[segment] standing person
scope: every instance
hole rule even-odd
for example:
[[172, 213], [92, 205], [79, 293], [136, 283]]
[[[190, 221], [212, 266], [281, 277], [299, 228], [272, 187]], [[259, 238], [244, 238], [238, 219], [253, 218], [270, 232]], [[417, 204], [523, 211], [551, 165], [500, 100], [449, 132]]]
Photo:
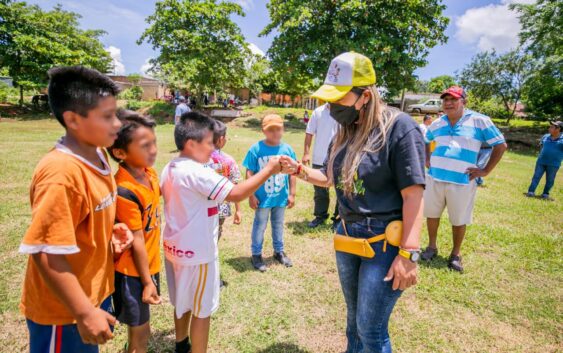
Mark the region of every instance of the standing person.
[[535, 197], [535, 191], [544, 173], [546, 174], [546, 183], [541, 197], [544, 199], [549, 199], [549, 193], [554, 184], [557, 173], [561, 165], [563, 157], [563, 137], [561, 132], [563, 128], [563, 121], [557, 121], [555, 122], [550, 122], [550, 126], [547, 134], [542, 137], [540, 142], [541, 148], [536, 164], [534, 174], [526, 196], [531, 197]]
[[[471, 224], [477, 185], [474, 179], [478, 177], [484, 177], [491, 173], [502, 157], [507, 147], [504, 137], [489, 117], [465, 108], [466, 98], [464, 90], [457, 86], [452, 86], [444, 91], [441, 96], [445, 115], [433, 122], [428, 128], [426, 136], [427, 141], [436, 141], [436, 150], [431, 154], [427, 143], [426, 163], [429, 168], [424, 195], [425, 206], [424, 214], [427, 219], [427, 224], [429, 236], [429, 244], [421, 256], [423, 260], [430, 261], [438, 255], [437, 242], [437, 236], [440, 220], [443, 210], [447, 207], [453, 235], [453, 248], [448, 260], [448, 268], [459, 272], [463, 271], [462, 259], [460, 253], [462, 242], [465, 236], [467, 225]], [[483, 143], [493, 147], [490, 159], [484, 168], [478, 168], [477, 163], [477, 155]]]
[[121, 125], [116, 116], [118, 87], [111, 79], [95, 70], [77, 66], [52, 68], [48, 73], [50, 78], [48, 91], [49, 103], [55, 117], [65, 130], [65, 135], [39, 162], [35, 169], [30, 189], [32, 218], [18, 251], [29, 255], [20, 305], [21, 312], [25, 315], [29, 334], [29, 353], [60, 352], [98, 353], [98, 346], [113, 338], [112, 330], [117, 321], [112, 314], [111, 294], [114, 290], [114, 254], [123, 252], [133, 242], [133, 236], [125, 224], [115, 224], [117, 189], [105, 149], [114, 143]]
[[307, 110], [305, 110], [303, 118], [303, 122], [306, 124], [308, 124], [310, 120], [309, 114]]
[[429, 114], [425, 114], [425, 115], [421, 124], [419, 124], [419, 126], [423, 134], [423, 136], [425, 135], [427, 131], [427, 127], [430, 126], [433, 120], [432, 121], [432, 116]]
[[[271, 214], [272, 236], [274, 251], [274, 259], [286, 267], [292, 267], [292, 262], [284, 251], [284, 217], [286, 208], [291, 208], [295, 205], [296, 185], [296, 177], [279, 174], [270, 177], [249, 199], [250, 207], [256, 211], [252, 229], [251, 261], [255, 269], [265, 273], [267, 269], [262, 256], [263, 242], [268, 220]], [[248, 179], [263, 169], [272, 157], [284, 155], [296, 158], [293, 149], [287, 144], [282, 142], [284, 130], [283, 120], [279, 115], [271, 114], [265, 116], [262, 121], [262, 128], [265, 138], [251, 146], [243, 162], [243, 166], [247, 169], [246, 175]]]
[[176, 126], [180, 121], [180, 117], [185, 113], [191, 112], [191, 110], [186, 103], [186, 98], [183, 96], [179, 96], [178, 100], [179, 102], [175, 110], [175, 122]]
[[280, 172], [279, 157], [272, 157], [258, 173], [237, 185], [232, 184], [226, 177], [220, 175], [207, 166], [214, 148], [213, 139], [214, 120], [197, 112], [183, 114], [175, 129], [175, 142], [180, 154], [165, 166], [161, 175], [161, 188], [164, 201], [164, 212], [166, 223], [163, 233], [163, 243], [165, 258], [165, 267], [170, 301], [174, 307], [174, 317], [176, 341], [176, 353], [190, 353], [189, 339], [191, 339], [191, 353], [207, 353], [211, 316], [219, 308], [220, 281], [218, 251], [218, 205], [224, 201], [239, 202], [247, 198], [272, 176]]
[[[315, 109], [307, 126], [304, 144], [304, 153], [302, 159], [302, 164], [309, 165], [311, 162], [310, 150], [313, 137], [315, 137], [315, 142], [312, 157], [312, 165], [313, 169], [321, 169], [326, 158], [329, 146], [338, 128], [338, 124], [330, 115], [330, 109], [328, 104], [323, 104]], [[329, 216], [328, 211], [330, 201], [329, 188], [318, 186], [314, 186], [314, 214], [315, 218], [308, 224], [308, 227], [313, 228], [325, 223]], [[333, 229], [338, 223], [338, 202], [336, 202], [333, 218]]]
[[155, 126], [154, 120], [131, 111], [122, 111], [117, 112], [122, 125], [114, 144], [109, 148], [110, 155], [120, 165], [115, 177], [118, 192], [117, 201], [116, 219], [126, 224], [133, 233], [134, 239], [131, 247], [115, 260], [115, 289], [113, 300], [117, 319], [128, 326], [128, 334], [127, 353], [140, 353], [147, 352], [150, 333], [150, 305], [160, 304], [160, 214], [160, 190], [158, 176], [153, 167], [157, 153]]
[[422, 214], [424, 182], [424, 142], [421, 132], [416, 123], [410, 116], [386, 105], [380, 97], [375, 85], [376, 77], [371, 61], [361, 54], [350, 52], [340, 55], [332, 60], [324, 84], [313, 96], [328, 102], [329, 113], [340, 125], [322, 169], [316, 170], [282, 156], [283, 172], [295, 173], [298, 178], [319, 186], [335, 185], [342, 221], [338, 226], [337, 233], [355, 238], [368, 239], [385, 232], [386, 227], [391, 221], [402, 220], [402, 237], [399, 248], [383, 241], [372, 241], [371, 247], [375, 253], [374, 257], [368, 258], [342, 251], [336, 251], [336, 261], [340, 281], [347, 307], [347, 353], [372, 352], [391, 352], [391, 344], [388, 331], [388, 322], [393, 309], [403, 290], [415, 284], [417, 280], [417, 261], [419, 254], [419, 240], [422, 223]]

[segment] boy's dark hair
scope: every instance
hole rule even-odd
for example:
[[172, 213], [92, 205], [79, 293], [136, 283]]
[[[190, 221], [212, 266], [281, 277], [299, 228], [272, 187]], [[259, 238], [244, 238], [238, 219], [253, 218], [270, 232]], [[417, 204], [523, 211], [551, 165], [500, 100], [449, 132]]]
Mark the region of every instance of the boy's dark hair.
[[156, 122], [152, 118], [138, 114], [139, 113], [129, 110], [121, 109], [117, 111], [117, 116], [122, 123], [122, 125], [118, 133], [118, 137], [114, 142], [112, 146], [108, 148], [109, 155], [117, 162], [121, 161], [114, 155], [113, 150], [116, 149], [121, 149], [126, 151], [128, 146], [132, 140], [132, 136], [134, 131], [141, 127], [146, 127], [152, 129], [156, 126]]
[[426, 121], [432, 118], [429, 114], [426, 114], [423, 119], [423, 121]]
[[214, 130], [215, 120], [207, 116], [197, 112], [186, 112], [180, 116], [180, 121], [176, 126], [174, 132], [175, 144], [179, 151], [183, 150], [185, 143], [189, 140], [194, 140], [198, 142], [201, 142], [208, 132], [213, 132]]
[[53, 113], [59, 122], [66, 128], [63, 117], [64, 111], [71, 111], [79, 114], [82, 116], [87, 116], [88, 112], [96, 107], [101, 99], [110, 96], [116, 96], [119, 92], [119, 88], [114, 81], [96, 70], [83, 67], [84, 66], [69, 66], [67, 67], [57, 67], [53, 68], [48, 71], [49, 78], [48, 97], [50, 106]]
[[219, 138], [225, 136], [227, 132], [227, 126], [223, 122], [219, 120], [215, 120], [214, 125], [215, 123], [214, 128], [213, 133], [214, 131], [213, 140], [214, 145], [218, 142]]

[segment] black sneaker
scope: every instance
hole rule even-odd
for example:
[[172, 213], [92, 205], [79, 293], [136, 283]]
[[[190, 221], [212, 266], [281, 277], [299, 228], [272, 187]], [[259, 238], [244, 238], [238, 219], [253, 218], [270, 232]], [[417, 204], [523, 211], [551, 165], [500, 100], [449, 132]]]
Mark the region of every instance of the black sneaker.
[[308, 227], [311, 228], [315, 228], [325, 223], [325, 222], [327, 218], [319, 217], [315, 217], [310, 223], [309, 221]]
[[448, 260], [448, 268], [450, 268], [452, 270], [462, 273], [463, 271], [462, 259], [460, 255], [450, 255], [449, 259]]
[[189, 336], [182, 341], [180, 342], [176, 342], [175, 347], [174, 353], [190, 353], [191, 351], [191, 344]]
[[225, 288], [228, 284], [227, 282], [222, 279], [220, 279], [220, 289], [221, 289]]
[[276, 260], [281, 264], [287, 267], [292, 267], [292, 262], [286, 255], [283, 251], [279, 253], [274, 252], [274, 259]]
[[438, 250], [434, 248], [428, 247], [421, 253], [421, 258], [425, 261], [430, 261], [434, 259], [437, 255], [438, 254]]
[[252, 255], [251, 261], [253, 266], [255, 269], [261, 271], [259, 272], [263, 272], [267, 271], [267, 268], [261, 255]]
[[333, 218], [332, 220], [333, 222], [331, 228], [333, 232], [336, 232], [339, 224], [341, 223], [341, 219], [338, 218], [336, 219]]

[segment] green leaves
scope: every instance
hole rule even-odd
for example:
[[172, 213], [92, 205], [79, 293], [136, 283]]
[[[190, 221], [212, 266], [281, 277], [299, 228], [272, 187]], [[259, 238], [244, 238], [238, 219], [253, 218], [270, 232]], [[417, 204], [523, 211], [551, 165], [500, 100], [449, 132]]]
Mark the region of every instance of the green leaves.
[[198, 92], [221, 90], [225, 87], [241, 87], [245, 73], [245, 63], [251, 54], [239, 28], [230, 18], [234, 15], [245, 16], [241, 6], [230, 2], [211, 0], [165, 0], [157, 3], [155, 13], [147, 18], [149, 25], [137, 43], [147, 42], [151, 44], [155, 50], [160, 50], [160, 55], [152, 61], [157, 70], [172, 86], [189, 89]]
[[44, 11], [38, 6], [16, 1], [2, 1], [0, 5], [0, 67], [7, 68], [9, 75], [13, 78], [16, 85], [28, 88], [45, 86], [47, 82], [47, 72], [51, 67], [61, 65], [83, 65], [95, 68], [106, 73], [110, 67], [111, 59], [98, 38], [106, 32], [98, 30], [82, 30], [78, 28], [79, 14], [63, 10], [60, 4], [50, 11]]
[[449, 20], [441, 14], [444, 8], [440, 0], [419, 0], [399, 1], [377, 0], [305, 0], [299, 1], [271, 0], [267, 6], [270, 13], [271, 23], [261, 32], [262, 36], [278, 31], [268, 52], [275, 71], [286, 72], [291, 68], [294, 72], [312, 79], [320, 79], [324, 77], [330, 60], [340, 53], [353, 50], [368, 56], [374, 64], [378, 78], [378, 85], [387, 87], [389, 91], [396, 92], [411, 83], [413, 70], [425, 64], [429, 48], [446, 41], [444, 32]]

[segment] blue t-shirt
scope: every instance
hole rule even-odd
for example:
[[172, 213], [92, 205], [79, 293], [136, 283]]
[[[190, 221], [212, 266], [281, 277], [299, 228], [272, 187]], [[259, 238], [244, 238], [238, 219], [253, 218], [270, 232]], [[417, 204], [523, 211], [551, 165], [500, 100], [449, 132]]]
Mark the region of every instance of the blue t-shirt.
[[[277, 174], [270, 177], [255, 193], [255, 195], [259, 201], [259, 208], [286, 207], [289, 194], [289, 176], [286, 174]], [[260, 141], [251, 146], [243, 162], [243, 166], [255, 174], [265, 167], [272, 156], [285, 155], [289, 156], [294, 159], [297, 159], [294, 150], [287, 144], [282, 142], [279, 146], [270, 146], [264, 143], [264, 141]]]
[[541, 143], [542, 147], [538, 159], [538, 163], [546, 165], [560, 167], [563, 159], [563, 133], [556, 139], [552, 139], [551, 134], [545, 134], [541, 139]]

